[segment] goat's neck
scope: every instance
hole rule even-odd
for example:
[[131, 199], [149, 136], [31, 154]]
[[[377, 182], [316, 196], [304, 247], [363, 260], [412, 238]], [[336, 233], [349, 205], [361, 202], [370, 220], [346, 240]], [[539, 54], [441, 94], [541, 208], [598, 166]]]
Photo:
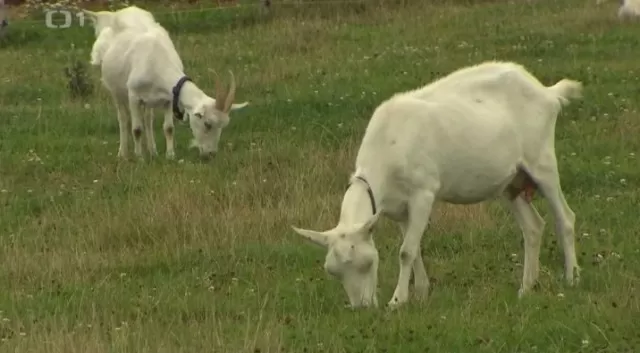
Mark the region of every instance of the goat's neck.
[[380, 202], [382, 197], [377, 179], [363, 173], [355, 173], [367, 180], [369, 185], [362, 181], [354, 178], [352, 183], [346, 191], [343, 198], [340, 217], [340, 222], [346, 226], [351, 226], [367, 222], [373, 215], [372, 201], [369, 195], [368, 188], [370, 186], [378, 212], [381, 206]]
[[183, 86], [180, 92], [179, 97], [179, 103], [185, 111], [190, 112], [192, 111], [205, 100], [208, 96], [193, 83], [191, 82], [186, 82]]
[[[190, 112], [194, 110], [199, 105], [208, 97], [196, 84], [190, 81], [186, 81], [183, 85], [180, 91], [178, 100], [179, 104], [185, 111]], [[184, 75], [184, 73], [177, 71], [166, 76], [163, 85], [167, 89], [171, 97], [173, 97], [173, 88]]]

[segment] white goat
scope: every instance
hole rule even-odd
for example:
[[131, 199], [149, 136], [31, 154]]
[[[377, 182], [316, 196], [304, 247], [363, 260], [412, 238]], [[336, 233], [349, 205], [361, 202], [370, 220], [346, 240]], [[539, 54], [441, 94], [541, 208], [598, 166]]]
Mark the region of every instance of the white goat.
[[[97, 38], [92, 47], [90, 65], [101, 67], [102, 60], [107, 50], [111, 44], [115, 35], [112, 27], [115, 23], [117, 16], [119, 26], [143, 32], [152, 28], [156, 28], [157, 23], [151, 13], [136, 6], [132, 6], [112, 12], [108, 11], [103, 11], [95, 12], [87, 10], [82, 10], [93, 23]], [[157, 150], [155, 140], [155, 135], [153, 129], [154, 109], [153, 107], [142, 108], [143, 112], [145, 138], [148, 151], [153, 156], [157, 155]], [[162, 27], [158, 28], [166, 33], [165, 44], [175, 49], [168, 33]], [[173, 132], [174, 126], [172, 120], [167, 123], [165, 120], [163, 131], [169, 130]], [[174, 59], [178, 62], [181, 70], [185, 70], [180, 57], [176, 55]], [[173, 146], [172, 138], [167, 138], [167, 146]], [[126, 133], [125, 143], [128, 143], [128, 127], [125, 127]], [[167, 156], [173, 159], [174, 153], [167, 152]], [[121, 147], [123, 139], [122, 124], [121, 125]], [[123, 158], [129, 153], [124, 153]], [[169, 115], [168, 111], [165, 116]]]
[[[118, 155], [123, 158], [128, 156], [129, 114], [131, 121], [131, 130], [134, 136], [134, 153], [138, 158], [142, 158], [142, 134], [146, 131], [147, 144], [150, 154], [156, 155], [152, 129], [152, 112], [145, 116], [143, 109], [161, 108], [165, 111], [163, 128], [167, 144], [166, 157], [172, 160], [175, 156], [173, 135], [174, 129], [172, 117], [180, 118], [183, 114], [187, 114], [194, 139], [191, 145], [199, 148], [201, 157], [209, 158], [217, 152], [222, 129], [228, 125], [230, 111], [245, 107], [249, 103], [233, 104], [235, 93], [235, 80], [231, 72], [231, 86], [227, 95], [216, 78], [216, 99], [209, 97], [192, 82], [184, 73], [183, 64], [166, 30], [159, 24], [148, 19], [137, 27], [133, 27], [128, 24], [127, 18], [107, 13], [108, 27], [112, 32], [111, 37], [106, 39], [106, 49], [99, 57], [102, 73], [103, 84], [111, 93], [118, 112], [118, 118], [120, 126], [120, 145]], [[100, 18], [93, 22], [100, 23]], [[107, 30], [103, 26], [101, 32]]]
[[555, 123], [562, 106], [581, 96], [582, 86], [580, 82], [564, 79], [547, 88], [518, 64], [506, 62], [487, 62], [459, 70], [420, 89], [397, 94], [380, 105], [374, 112], [360, 146], [350, 184], [343, 197], [338, 225], [332, 229], [322, 232], [292, 227], [294, 231], [315, 243], [328, 248], [324, 266], [326, 271], [341, 280], [352, 307], [377, 305], [377, 283], [378, 253], [372, 237], [372, 230], [381, 213], [398, 222], [404, 237], [399, 256], [400, 267], [397, 285], [389, 306], [393, 307], [408, 301], [410, 276], [413, 270], [415, 288], [419, 294], [426, 295], [429, 288], [429, 281], [421, 255], [421, 241], [435, 200], [456, 204], [473, 204], [501, 196], [507, 201], [524, 235], [524, 270], [519, 296], [529, 291], [538, 278], [541, 237], [545, 223], [531, 202], [530, 195], [536, 188], [546, 198], [555, 216], [557, 233], [564, 249], [566, 279], [571, 284], [579, 278], [579, 267], [576, 260], [574, 236], [575, 215], [565, 200], [561, 189], [554, 144]]

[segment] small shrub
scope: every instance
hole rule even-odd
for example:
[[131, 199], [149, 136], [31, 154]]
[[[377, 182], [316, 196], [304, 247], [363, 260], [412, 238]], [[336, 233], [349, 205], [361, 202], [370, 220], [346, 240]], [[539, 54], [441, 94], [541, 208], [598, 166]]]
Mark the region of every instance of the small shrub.
[[83, 98], [91, 96], [93, 92], [93, 85], [88, 74], [86, 60], [83, 60], [84, 56], [76, 51], [73, 43], [72, 45], [69, 57], [69, 65], [64, 69], [64, 73], [67, 78], [67, 85], [72, 99]]

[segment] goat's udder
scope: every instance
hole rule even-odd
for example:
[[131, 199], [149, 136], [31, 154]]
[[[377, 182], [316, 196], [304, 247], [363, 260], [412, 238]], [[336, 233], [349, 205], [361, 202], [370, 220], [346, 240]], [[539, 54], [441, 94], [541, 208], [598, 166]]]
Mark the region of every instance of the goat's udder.
[[527, 181], [524, 186], [522, 190], [523, 196], [525, 200], [527, 203], [531, 203], [534, 195], [537, 188], [537, 185], [532, 181]]
[[514, 179], [507, 189], [509, 195], [509, 199], [512, 200], [521, 195], [527, 203], [531, 203], [533, 199], [535, 192], [538, 187], [534, 180], [524, 171], [519, 171], [519, 172]]

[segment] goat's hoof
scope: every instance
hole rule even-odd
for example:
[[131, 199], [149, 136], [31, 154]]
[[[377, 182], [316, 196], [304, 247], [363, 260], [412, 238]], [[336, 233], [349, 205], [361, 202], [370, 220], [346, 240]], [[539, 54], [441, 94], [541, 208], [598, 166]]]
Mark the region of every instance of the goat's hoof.
[[570, 286], [577, 286], [580, 282], [581, 267], [575, 266], [569, 271], [571, 272], [566, 272], [565, 277], [566, 283]]
[[522, 299], [523, 298], [528, 294], [530, 290], [528, 289], [523, 288], [525, 287], [520, 287], [520, 289], [518, 291], [518, 299]]
[[402, 305], [399, 303], [387, 303], [386, 309], [389, 311], [395, 311], [399, 309]]
[[400, 307], [406, 302], [407, 302], [407, 299], [404, 299], [404, 300], [395, 295], [394, 295], [391, 300], [387, 303], [387, 308], [391, 310], [394, 310]]
[[355, 311], [365, 309], [369, 306], [365, 305], [363, 305], [355, 306], [348, 303], [343, 305], [346, 310]]

